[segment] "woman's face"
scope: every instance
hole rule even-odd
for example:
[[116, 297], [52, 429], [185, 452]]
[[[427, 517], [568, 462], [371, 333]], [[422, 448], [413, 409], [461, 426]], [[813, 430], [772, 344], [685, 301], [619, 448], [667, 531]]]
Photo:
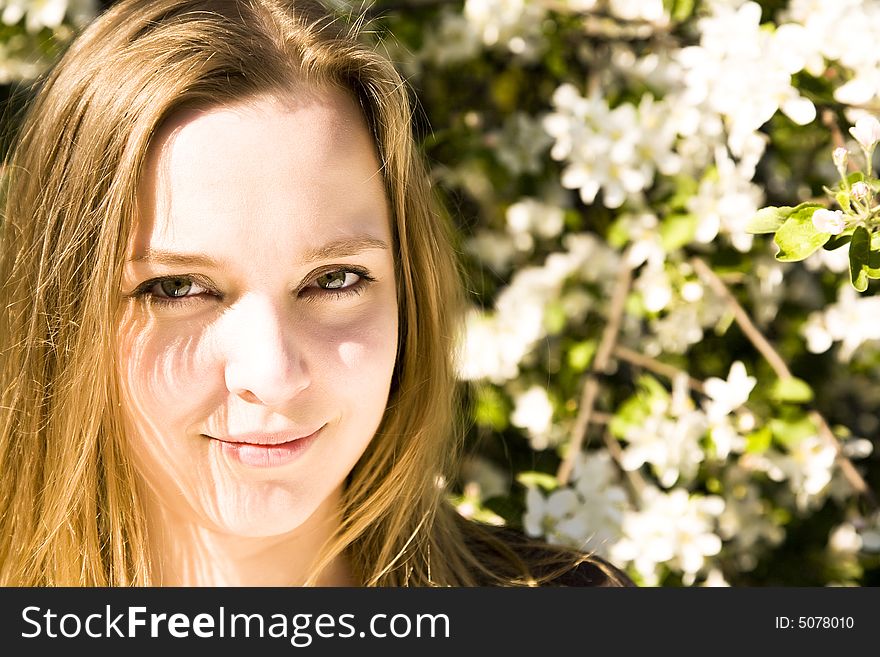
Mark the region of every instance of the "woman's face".
[[138, 469], [158, 505], [181, 521], [239, 536], [272, 536], [293, 531], [311, 517], [330, 515], [344, 480], [373, 437], [386, 407], [396, 354], [398, 316], [389, 211], [373, 143], [357, 105], [345, 92], [324, 90], [282, 98], [266, 97], [228, 107], [182, 113], [172, 118], [155, 139], [138, 197], [139, 212], [122, 281], [124, 301], [118, 336], [118, 362], [129, 440]]

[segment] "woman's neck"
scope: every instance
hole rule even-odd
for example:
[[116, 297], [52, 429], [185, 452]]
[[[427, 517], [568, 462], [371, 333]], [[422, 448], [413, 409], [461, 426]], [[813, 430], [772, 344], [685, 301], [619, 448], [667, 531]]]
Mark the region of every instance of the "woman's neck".
[[[161, 586], [301, 586], [307, 581], [321, 548], [331, 535], [338, 521], [336, 514], [328, 512], [338, 505], [338, 496], [331, 496], [303, 525], [286, 534], [261, 537], [240, 536], [216, 531], [158, 505], [148, 503], [147, 514], [155, 582]], [[319, 586], [354, 586], [355, 582], [344, 557], [340, 554], [319, 576], [315, 584]]]

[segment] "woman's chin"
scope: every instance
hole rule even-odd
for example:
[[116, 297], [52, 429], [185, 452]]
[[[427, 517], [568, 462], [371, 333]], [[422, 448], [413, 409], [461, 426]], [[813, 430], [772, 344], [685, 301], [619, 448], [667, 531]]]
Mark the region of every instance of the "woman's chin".
[[262, 538], [287, 535], [303, 526], [314, 514], [314, 505], [308, 505], [293, 499], [284, 500], [274, 499], [262, 502], [250, 499], [245, 503], [239, 500], [204, 511], [210, 526], [215, 527], [218, 532], [241, 537]]

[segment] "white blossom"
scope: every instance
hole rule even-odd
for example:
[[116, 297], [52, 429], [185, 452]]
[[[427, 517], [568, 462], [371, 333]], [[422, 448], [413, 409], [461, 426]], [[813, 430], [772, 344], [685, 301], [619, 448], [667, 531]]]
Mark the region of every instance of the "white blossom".
[[544, 321], [548, 304], [558, 298], [566, 279], [573, 278], [610, 284], [618, 265], [617, 258], [612, 249], [591, 235], [569, 234], [562, 240], [566, 251], [551, 253], [542, 266], [524, 267], [516, 272], [510, 284], [499, 293], [492, 311], [473, 310], [466, 316], [464, 335], [457, 354], [458, 376], [464, 380], [488, 379], [498, 385], [518, 376], [520, 363], [546, 333]]
[[662, 0], [610, 0], [609, 5], [609, 10], [613, 15], [625, 20], [634, 21], [645, 21], [661, 26], [668, 24], [669, 18]]
[[709, 426], [706, 417], [701, 411], [688, 410], [676, 415], [672, 413], [669, 404], [655, 404], [650, 415], [637, 425], [630, 428], [622, 438], [628, 443], [621, 453], [621, 466], [628, 471], [636, 470], [646, 463], [650, 464], [663, 488], [669, 488], [678, 483], [687, 483], [693, 480], [701, 463], [706, 457], [699, 443]]
[[687, 206], [689, 211], [698, 218], [698, 226], [695, 238], [699, 243], [709, 243], [715, 240], [720, 233], [726, 235], [734, 247], [741, 252], [746, 252], [751, 249], [754, 237], [747, 232], [743, 217], [753, 216], [763, 203], [763, 191], [750, 181], [753, 172], [742, 164], [734, 162], [723, 147], [715, 148], [716, 170], [701, 181], [697, 194], [689, 200]]
[[639, 213], [624, 213], [619, 216], [616, 225], [619, 232], [625, 235], [628, 245], [626, 256], [626, 263], [634, 269], [647, 262], [651, 266], [658, 267], [662, 266], [666, 259], [666, 251], [663, 246], [659, 228], [659, 221], [656, 215], [650, 212], [641, 212]]
[[481, 39], [465, 16], [458, 12], [447, 10], [442, 12], [437, 22], [435, 30], [426, 32], [423, 45], [419, 54], [421, 58], [442, 65], [447, 65], [467, 60], [477, 55], [482, 45]]
[[546, 10], [541, 4], [527, 0], [466, 0], [463, 13], [471, 29], [482, 41], [485, 46], [490, 47], [503, 46], [512, 53], [529, 57], [536, 55], [543, 44], [540, 29]]
[[554, 238], [561, 233], [564, 226], [564, 213], [562, 209], [533, 198], [525, 198], [515, 203], [508, 208], [506, 214], [508, 232], [513, 236], [516, 244], [522, 250], [532, 249], [532, 234], [546, 240]]
[[839, 288], [837, 301], [824, 310], [811, 313], [801, 331], [807, 341], [807, 348], [814, 353], [821, 353], [828, 350], [834, 342], [841, 342], [838, 358], [842, 361], [849, 361], [856, 350], [865, 343], [880, 340], [880, 322], [876, 321], [880, 313], [880, 297], [859, 296], [848, 281]]
[[820, 232], [829, 233], [833, 235], [837, 235], [844, 231], [846, 221], [843, 212], [839, 210], [835, 210], [817, 209], [812, 216], [812, 222], [815, 228]]
[[704, 390], [709, 398], [703, 405], [708, 417], [715, 422], [743, 405], [748, 399], [757, 382], [756, 378], [748, 375], [744, 365], [741, 361], [734, 361], [731, 366], [726, 381], [716, 377], [709, 377], [704, 383]]
[[682, 299], [688, 303], [695, 303], [700, 301], [704, 295], [704, 286], [697, 281], [686, 281], [679, 290]]
[[795, 494], [798, 507], [804, 509], [821, 501], [823, 493], [831, 482], [836, 458], [836, 449], [820, 436], [811, 436], [798, 441], [794, 446], [789, 448], [789, 453], [776, 459], [776, 464], [784, 473], [791, 489]]
[[863, 149], [867, 151], [872, 151], [878, 142], [880, 142], [880, 122], [875, 118], [871, 116], [866, 116], [861, 118], [857, 121], [855, 126], [850, 128], [849, 131]]
[[829, 61], [836, 62], [850, 71], [846, 82], [835, 89], [834, 96], [838, 102], [853, 105], [862, 105], [871, 102], [880, 92], [880, 54], [874, 46], [880, 38], [880, 6], [875, 2], [866, 2], [862, 0], [791, 0], [785, 18], [803, 24], [805, 35], [802, 44], [813, 47], [813, 54], [807, 59], [806, 68], [813, 76], [821, 76]]
[[845, 170], [848, 157], [848, 150], [844, 147], [836, 147], [832, 153], [832, 159], [842, 178], [845, 177]]
[[701, 320], [701, 303], [692, 303], [677, 306], [663, 316], [650, 321], [650, 328], [655, 338], [647, 340], [644, 349], [649, 356], [656, 356], [663, 352], [676, 353], [680, 354], [685, 353], [690, 346], [702, 340], [705, 326]]
[[870, 187], [863, 181], [855, 181], [852, 185], [850, 190], [852, 197], [860, 201], [864, 201], [870, 196]]
[[618, 208], [629, 198], [635, 198], [652, 183], [657, 170], [666, 175], [674, 174], [682, 164], [673, 149], [676, 134], [674, 124], [668, 120], [673, 111], [667, 102], [644, 94], [638, 107], [626, 102], [612, 109], [602, 97], [583, 98], [572, 84], [562, 84], [553, 95], [554, 112], [544, 118], [544, 128], [556, 140], [550, 152], [553, 158], [567, 163], [561, 176], [563, 187], [579, 190], [583, 203], [591, 204], [601, 189], [603, 193], [603, 204], [610, 208]]
[[495, 273], [499, 275], [506, 273], [510, 269], [517, 250], [513, 237], [508, 234], [486, 229], [482, 229], [471, 238], [467, 240], [465, 247], [469, 253], [475, 256], [480, 263], [488, 267]]
[[784, 452], [769, 448], [764, 454], [750, 454], [743, 457], [744, 464], [756, 470], [765, 472], [770, 479], [779, 482], [786, 481], [790, 490], [794, 496], [796, 507], [802, 512], [818, 506], [826, 497], [831, 483], [837, 454], [835, 447], [819, 436], [815, 435], [799, 439]]
[[662, 263], [657, 266], [650, 265], [643, 268], [634, 284], [634, 288], [641, 293], [645, 307], [650, 312], [658, 312], [667, 307], [673, 297], [672, 285]]
[[692, 583], [698, 573], [707, 566], [707, 558], [719, 554], [723, 543], [715, 530], [716, 519], [724, 509], [724, 500], [716, 496], [690, 496], [686, 490], [678, 488], [666, 493], [652, 487], [647, 487], [641, 497], [641, 508], [637, 511], [625, 512], [623, 520], [623, 536], [611, 549], [611, 558], [618, 564], [631, 564], [648, 586], [656, 585], [659, 581], [661, 564], [683, 574], [684, 583]]
[[832, 551], [838, 554], [857, 554], [862, 548], [863, 543], [862, 538], [853, 524], [849, 522], [844, 522], [833, 529], [829, 535], [828, 546]]
[[532, 447], [537, 450], [544, 449], [548, 446], [548, 437], [551, 429], [553, 414], [553, 407], [545, 388], [538, 386], [532, 386], [524, 392], [515, 397], [515, 405], [510, 420], [513, 425], [525, 429], [529, 435]]
[[722, 117], [728, 130], [728, 144], [735, 155], [740, 155], [747, 140], [780, 109], [796, 123], [805, 124], [815, 119], [815, 107], [792, 86], [791, 76], [807, 64], [807, 56], [799, 55], [795, 47], [803, 40], [803, 27], [795, 24], [771, 32], [760, 27], [761, 8], [756, 2], [746, 2], [737, 8], [715, 4], [710, 15], [698, 21], [701, 34], [700, 45], [683, 48], [677, 53], [685, 74], [681, 105], [701, 107]]
[[56, 29], [60, 27], [67, 16], [74, 25], [81, 26], [96, 15], [98, 8], [96, 0], [0, 0], [0, 20], [7, 25], [15, 25], [24, 19], [26, 30], [30, 33], [36, 33], [45, 28]]
[[746, 440], [741, 434], [737, 427], [732, 423], [729, 415], [719, 417], [707, 418], [709, 425], [709, 432], [714, 449], [714, 455], [715, 459], [722, 461], [726, 460], [731, 453], [740, 453], [746, 448]]
[[729, 587], [730, 585], [725, 579], [723, 574], [718, 568], [711, 568], [709, 571], [705, 579], [700, 586], [707, 587]]
[[523, 520], [525, 531], [532, 536], [542, 536], [551, 543], [562, 544], [607, 555], [611, 545], [620, 535], [623, 514], [629, 507], [625, 493], [617, 482], [617, 474], [608, 454], [603, 449], [587, 454], [579, 455], [575, 462], [571, 486], [562, 487], [553, 491], [546, 496], [536, 488], [530, 486], [526, 495], [526, 510]]
[[540, 121], [523, 112], [515, 112], [506, 118], [501, 129], [490, 134], [488, 138], [489, 145], [493, 148], [493, 152], [501, 163], [513, 174], [532, 173], [539, 173], [544, 165], [544, 157], [551, 144], [552, 140], [543, 127]]
[[809, 271], [814, 272], [824, 269], [837, 273], [847, 272], [849, 268], [849, 243], [848, 243], [832, 250], [820, 249], [815, 252], [803, 262], [803, 266]]

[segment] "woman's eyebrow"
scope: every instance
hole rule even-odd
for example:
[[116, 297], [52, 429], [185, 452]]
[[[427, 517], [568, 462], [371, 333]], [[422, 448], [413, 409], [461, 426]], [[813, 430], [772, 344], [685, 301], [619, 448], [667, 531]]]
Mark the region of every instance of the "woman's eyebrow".
[[[368, 236], [355, 236], [342, 238], [317, 247], [306, 249], [301, 255], [299, 260], [304, 263], [308, 263], [340, 257], [352, 256], [371, 249], [388, 249], [389, 245], [385, 241]], [[170, 266], [196, 266], [219, 269], [224, 267], [225, 262], [204, 254], [181, 253], [159, 249], [152, 249], [148, 248], [143, 254], [129, 259], [128, 262], [158, 264]]]

